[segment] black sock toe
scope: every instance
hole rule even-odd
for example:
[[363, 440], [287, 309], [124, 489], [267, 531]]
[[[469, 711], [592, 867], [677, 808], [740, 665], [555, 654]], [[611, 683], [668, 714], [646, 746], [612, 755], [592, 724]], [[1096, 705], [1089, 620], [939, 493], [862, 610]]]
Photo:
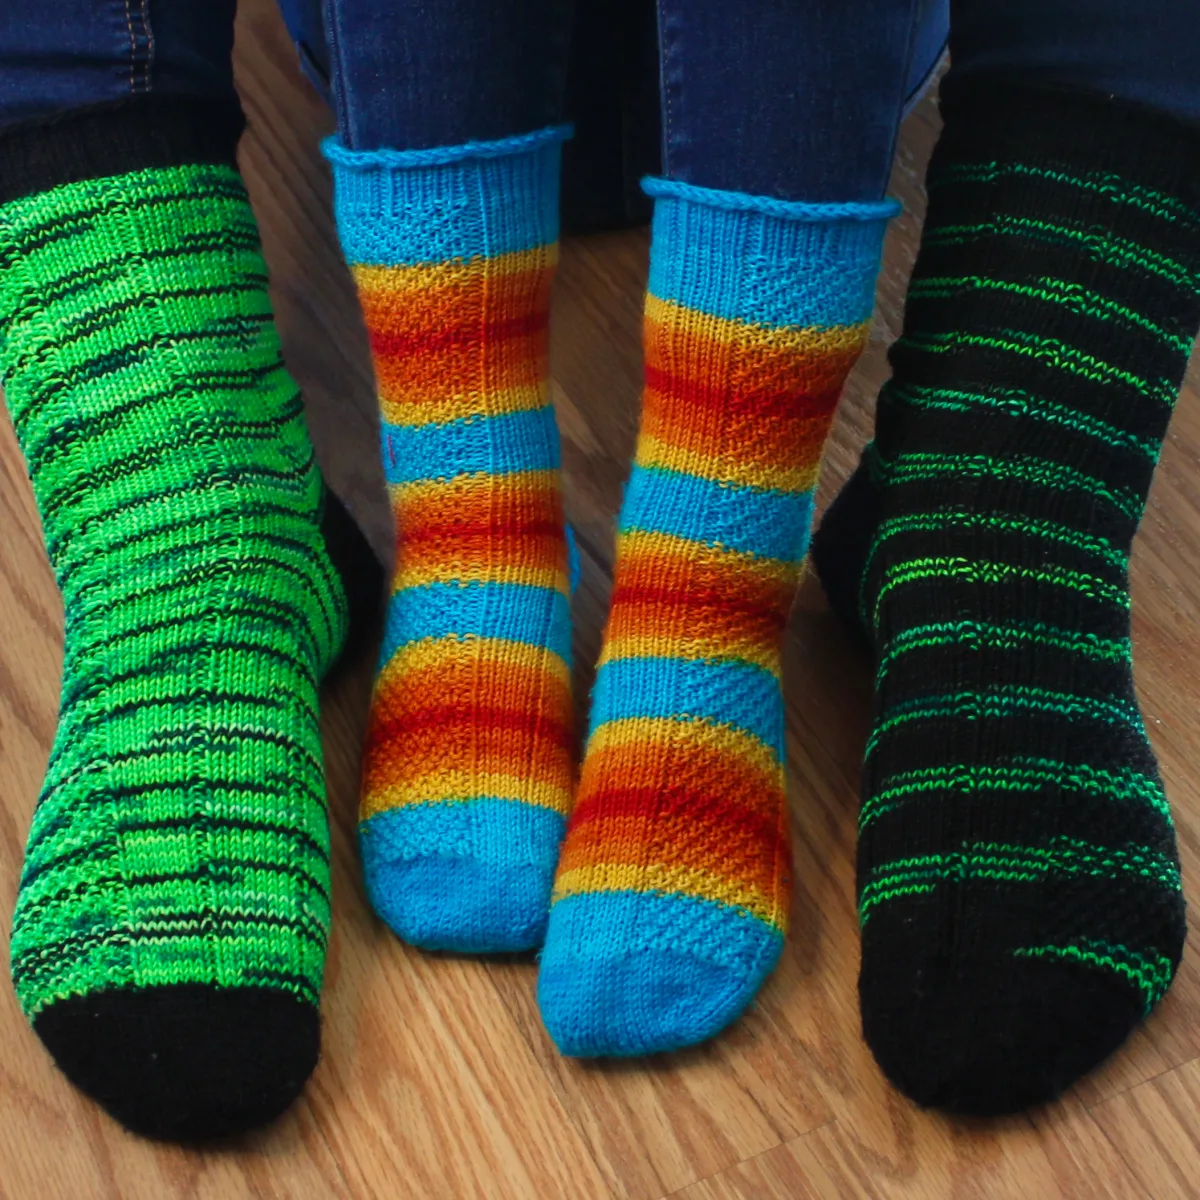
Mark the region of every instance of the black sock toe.
[[152, 1138], [184, 1142], [204, 1141], [236, 1135], [265, 1124], [281, 1114], [300, 1093], [318, 1061], [320, 1037], [318, 1009], [311, 1003], [275, 989], [180, 985], [140, 989], [120, 989], [60, 1000], [39, 1012], [33, 1026], [65, 1075], [131, 1131]]
[[1143, 1005], [1136, 991], [1113, 977], [1069, 963], [1015, 958], [973, 963], [931, 963], [910, 958], [904, 967], [875, 971], [867, 961], [859, 983], [864, 1036], [883, 1072], [900, 1090], [921, 1105], [969, 1115], [992, 1116], [1011, 1113], [1052, 1099], [1116, 1050], [1143, 1016]]

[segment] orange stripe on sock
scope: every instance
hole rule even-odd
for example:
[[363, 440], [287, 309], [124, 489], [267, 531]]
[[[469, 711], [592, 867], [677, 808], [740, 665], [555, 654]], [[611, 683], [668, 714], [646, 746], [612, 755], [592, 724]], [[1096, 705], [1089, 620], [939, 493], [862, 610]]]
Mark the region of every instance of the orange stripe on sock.
[[393, 590], [422, 583], [449, 581], [533, 583], [565, 590], [567, 586], [567, 557], [563, 533], [564, 523], [558, 471], [532, 471], [507, 474], [483, 474], [393, 486], [391, 490], [396, 531], [397, 570], [393, 582]]
[[[715, 804], [689, 813], [673, 802], [686, 799], [703, 806], [703, 796], [669, 788], [656, 793], [608, 794], [609, 813], [582, 825], [575, 825], [560, 859], [561, 872], [585, 872], [592, 864], [666, 865], [703, 872], [714, 878], [734, 881], [765, 896], [772, 891], [786, 833], [777, 818], [772, 822], [757, 822], [736, 811], [725, 811]], [[782, 810], [783, 796], [777, 793], [775, 802]]]
[[466, 799], [484, 794], [485, 780], [511, 780], [501, 798], [522, 799], [567, 813], [572, 781], [572, 704], [567, 666], [547, 648], [475, 638], [442, 638], [407, 645], [385, 665], [376, 684], [364, 758], [363, 817], [401, 804]]
[[[730, 394], [752, 412], [767, 416], [792, 414], [796, 396], [819, 397], [838, 390], [869, 339], [869, 322], [846, 326], [795, 328], [751, 325], [703, 314], [650, 295], [646, 297], [645, 354], [648, 370], [659, 379], [688, 383], [697, 404], [715, 408], [728, 404]], [[712, 380], [734, 379], [737, 387], [712, 387]]]
[[606, 862], [576, 869], [560, 869], [555, 882], [553, 901], [573, 895], [609, 891], [655, 892], [688, 896], [742, 909], [763, 921], [782, 929], [786, 920], [788, 889], [770, 885], [764, 890], [742, 881], [710, 873], [701, 869], [654, 864], [646, 866], [620, 862]]
[[651, 296], [647, 298], [646, 343], [646, 384], [637, 454], [640, 465], [669, 469], [739, 486], [806, 492], [816, 485], [822, 453], [845, 377], [867, 341], [867, 325], [827, 328], [768, 328], [712, 317]]
[[790, 860], [783, 767], [768, 748], [750, 735], [706, 722], [639, 718], [603, 725], [590, 738], [579, 795], [560, 863], [556, 896], [623, 888], [674, 892], [738, 906], [781, 927], [789, 902]]
[[780, 646], [800, 572], [798, 567], [661, 534], [634, 532], [621, 537], [611, 609], [600, 662], [624, 657], [657, 655], [690, 658], [739, 658], [778, 671]]
[[420, 424], [523, 410], [546, 402], [546, 327], [557, 246], [503, 256], [411, 266], [353, 268], [371, 343], [383, 419], [392, 424]]
[[683, 388], [668, 397], [648, 387], [644, 396], [642, 421], [637, 450], [638, 461], [644, 466], [658, 466], [740, 485], [803, 492], [815, 486], [826, 438], [834, 415], [837, 393], [822, 397], [810, 405], [797, 398], [794, 412], [787, 416], [748, 416], [735, 421], [728, 411], [722, 413], [694, 405]]
[[592, 742], [579, 802], [573, 817], [572, 827], [584, 825], [603, 816], [605, 808], [604, 797], [611, 793], [633, 793], [648, 789], [677, 795], [685, 807], [704, 798], [724, 810], [738, 809], [759, 823], [778, 821], [778, 797], [783, 785], [783, 767], [769, 754], [730, 754], [708, 741], [698, 722], [675, 722], [677, 728], [655, 739], [654, 772], [647, 772], [648, 763], [642, 760], [646, 744], [643, 740], [598, 746]]

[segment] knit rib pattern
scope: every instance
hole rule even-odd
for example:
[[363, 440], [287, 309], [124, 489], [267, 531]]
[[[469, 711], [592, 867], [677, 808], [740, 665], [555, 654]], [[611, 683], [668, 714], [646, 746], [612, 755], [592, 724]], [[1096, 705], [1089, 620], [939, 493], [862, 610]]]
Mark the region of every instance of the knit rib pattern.
[[427, 948], [485, 952], [532, 948], [544, 935], [553, 872], [573, 785], [568, 563], [560, 488], [560, 448], [548, 383], [548, 306], [556, 259], [558, 174], [562, 130], [552, 129], [509, 142], [416, 152], [358, 153], [333, 145], [338, 230], [362, 300], [379, 389], [383, 462], [396, 526], [396, 562], [364, 753], [360, 837], [368, 893], [376, 910], [403, 939]]
[[1133, 684], [1128, 569], [1131, 546], [1200, 319], [1200, 137], [1150, 112], [1084, 94], [998, 85], [946, 95], [947, 130], [929, 174], [930, 208], [891, 379], [880, 396], [875, 441], [819, 533], [813, 554], [835, 605], [864, 631], [877, 656], [877, 715], [867, 744], [858, 869], [864, 1031], [884, 1071], [917, 1101], [972, 1112], [1004, 1112], [1049, 1099], [1111, 1052], [1165, 994], [1180, 960], [1186, 923], [1172, 820]]
[[[229, 166], [158, 168], [62, 186], [0, 205], [0, 363], [8, 406], [28, 466], [66, 616], [60, 721], [31, 830], [13, 927], [11, 972], [23, 1011], [39, 1022], [68, 998], [196, 985], [284, 992], [312, 1007], [313, 1036], [329, 926], [329, 849], [316, 686], [346, 638], [347, 603], [319, 533], [323, 493], [298, 394], [281, 361], [255, 224], [241, 180]], [[83, 1018], [94, 1062], [103, 1060], [100, 1024]]]
[[620, 516], [614, 591], [599, 664], [579, 796], [560, 861], [539, 989], [543, 1018], [562, 1052], [574, 1055], [636, 1054], [671, 1049], [704, 1039], [738, 1016], [778, 959], [786, 929], [791, 884], [780, 663], [782, 637], [804, 561], [821, 454], [844, 379], [866, 342], [888, 204], [849, 217], [795, 206], [783, 216], [726, 194], [657, 183], [645, 328], [645, 391], [636, 458]]

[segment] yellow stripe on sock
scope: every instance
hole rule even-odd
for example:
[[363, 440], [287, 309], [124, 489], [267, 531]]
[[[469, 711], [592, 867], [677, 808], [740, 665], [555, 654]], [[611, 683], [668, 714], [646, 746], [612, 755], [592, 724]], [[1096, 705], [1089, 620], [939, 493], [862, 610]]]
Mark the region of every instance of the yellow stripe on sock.
[[727, 455], [702, 453], [667, 444], [643, 433], [637, 443], [637, 459], [640, 466], [659, 468], [696, 476], [735, 486], [792, 492], [804, 492], [816, 487], [821, 464], [776, 466], [771, 464], [735, 461]]
[[730, 878], [702, 869], [658, 864], [596, 863], [589, 866], [561, 872], [556, 879], [553, 898], [555, 902], [569, 896], [601, 892], [631, 891], [683, 895], [739, 908], [767, 923], [781, 926], [782, 914], [778, 899], [738, 879]]

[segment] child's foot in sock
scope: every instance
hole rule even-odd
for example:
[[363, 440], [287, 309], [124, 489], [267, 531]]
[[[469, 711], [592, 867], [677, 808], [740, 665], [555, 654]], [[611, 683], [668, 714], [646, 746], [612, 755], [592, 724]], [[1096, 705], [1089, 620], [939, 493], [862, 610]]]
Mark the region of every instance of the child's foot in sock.
[[540, 945], [574, 777], [567, 556], [560, 494], [558, 434], [548, 392], [547, 327], [550, 285], [556, 259], [559, 129], [508, 141], [429, 152], [357, 154], [329, 144], [335, 171], [339, 235], [356, 279], [370, 337], [381, 397], [383, 454], [396, 523], [396, 567], [365, 751], [360, 836], [367, 890], [376, 911], [405, 941], [427, 948], [474, 952], [524, 951]]
[[[316, 689], [346, 638], [349, 602], [319, 531], [324, 499], [298, 394], [281, 361], [254, 219], [235, 168], [188, 161], [215, 119], [157, 100], [21, 133], [3, 142], [4, 162], [101, 171], [113, 151], [160, 165], [19, 194], [20, 178], [0, 179], [0, 363], [9, 409], [28, 465], [65, 611], [63, 687], [58, 731], [29, 839], [13, 928], [11, 973], [22, 1008], [65, 1073], [134, 1131], [184, 1140], [235, 1133], [274, 1117], [296, 1096], [315, 1064], [319, 1043], [319, 997], [329, 922], [329, 852]], [[232, 125], [221, 155], [231, 161], [238, 127]]]
[[778, 959], [786, 928], [791, 885], [779, 651], [808, 539], [812, 496], [825, 437], [845, 377], [866, 339], [888, 205], [775, 207], [775, 216], [748, 197], [659, 184], [646, 315], [646, 392], [637, 456], [622, 512], [611, 610], [592, 703], [591, 728], [580, 793], [560, 862], [539, 984], [542, 1015], [560, 1050], [571, 1055], [629, 1055], [677, 1048], [710, 1037], [742, 1012]]
[[919, 1102], [982, 1114], [1008, 1111], [1051, 1098], [1111, 1052], [1165, 993], [1180, 958], [1186, 925], [1172, 822], [1133, 690], [1127, 559], [1200, 315], [1200, 136], [1152, 114], [1097, 97], [996, 85], [948, 91], [943, 104], [948, 124], [929, 174], [930, 209], [891, 380], [880, 397], [876, 441], [814, 540], [814, 560], [835, 604], [872, 639], [878, 659], [877, 715], [867, 750], [859, 852], [859, 900], [864, 943], [860, 987], [865, 1036], [887, 1076]]

